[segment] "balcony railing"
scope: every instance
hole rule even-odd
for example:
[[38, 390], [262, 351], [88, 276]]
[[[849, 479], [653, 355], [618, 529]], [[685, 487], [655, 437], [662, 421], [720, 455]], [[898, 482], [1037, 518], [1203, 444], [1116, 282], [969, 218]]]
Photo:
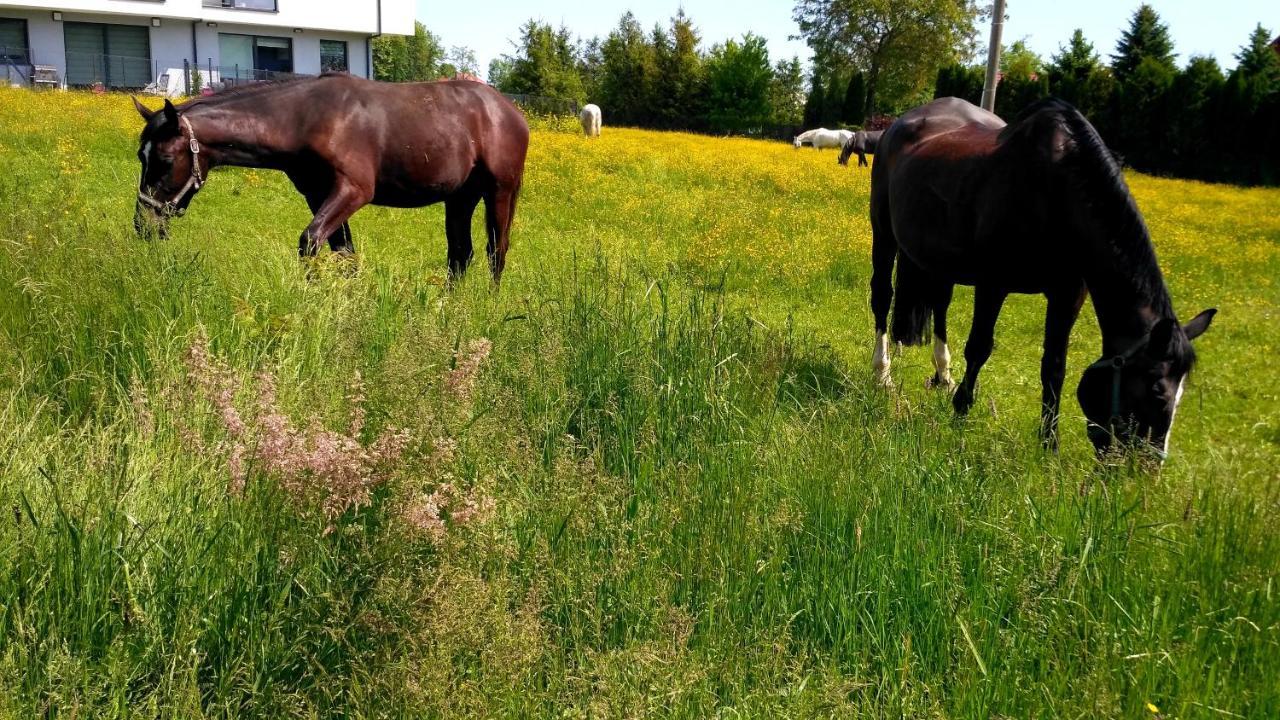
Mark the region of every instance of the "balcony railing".
[[277, 0], [202, 0], [202, 6], [206, 8], [217, 8], [226, 9], [247, 10], [265, 12], [278, 12], [278, 4]]

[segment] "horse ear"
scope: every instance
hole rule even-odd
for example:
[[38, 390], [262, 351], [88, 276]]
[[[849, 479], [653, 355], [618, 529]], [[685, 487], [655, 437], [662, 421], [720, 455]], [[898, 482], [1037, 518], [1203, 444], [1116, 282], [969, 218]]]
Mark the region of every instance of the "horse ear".
[[178, 113], [176, 107], [172, 104], [170, 100], [166, 99], [163, 110], [166, 122], [172, 123], [176, 125], [178, 122]]
[[1215, 307], [1202, 312], [1182, 326], [1188, 340], [1193, 340], [1204, 333], [1209, 327], [1217, 311]]
[[156, 112], [149, 109], [144, 105], [135, 97], [131, 96], [135, 108], [144, 120], [149, 122]]

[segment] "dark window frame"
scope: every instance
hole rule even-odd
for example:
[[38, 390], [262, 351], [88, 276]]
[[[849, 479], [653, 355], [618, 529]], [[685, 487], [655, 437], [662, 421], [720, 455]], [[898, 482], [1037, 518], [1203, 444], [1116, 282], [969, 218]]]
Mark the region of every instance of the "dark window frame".
[[[233, 35], [250, 38], [252, 42], [252, 56], [253, 68], [240, 68], [240, 70], [277, 72], [281, 73], [292, 74], [296, 73], [296, 46], [292, 37], [282, 36], [232, 32], [219, 32], [218, 35]], [[260, 67], [259, 45], [260, 39], [266, 39], [286, 42], [288, 46], [289, 62], [289, 70], [278, 71]]]
[[[350, 45], [348, 41], [344, 40], [340, 40], [320, 39], [320, 66], [321, 72], [331, 71], [350, 72]], [[341, 61], [341, 67], [328, 67], [326, 64], [326, 57], [335, 57], [334, 53], [326, 53], [325, 48], [325, 43], [331, 43], [340, 44], [342, 48]]]
[[0, 62], [11, 62], [17, 64], [32, 64], [31, 53], [30, 30], [30, 24], [27, 18], [22, 18], [0, 17], [0, 22], [8, 21], [21, 24], [25, 46], [17, 49], [21, 51], [22, 55], [11, 54], [6, 51], [10, 48], [5, 48], [6, 52], [0, 53]]

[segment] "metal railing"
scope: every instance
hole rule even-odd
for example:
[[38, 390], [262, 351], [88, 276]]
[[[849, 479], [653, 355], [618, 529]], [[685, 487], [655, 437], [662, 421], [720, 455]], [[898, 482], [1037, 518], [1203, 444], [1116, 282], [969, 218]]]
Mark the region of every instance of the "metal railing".
[[17, 84], [26, 85], [30, 84], [32, 65], [29, 50], [25, 48], [12, 48], [5, 46], [0, 46], [0, 68], [4, 82], [11, 84]]
[[281, 80], [311, 76], [308, 74], [269, 70], [231, 65], [233, 66], [211, 66], [208, 80], [228, 87], [259, 82]]
[[542, 115], [571, 115], [576, 116], [580, 109], [577, 103], [568, 99], [509, 93], [503, 93], [507, 98], [527, 112]]
[[160, 74], [158, 62], [149, 58], [66, 51], [67, 69], [65, 76], [66, 83], [73, 87], [90, 87], [99, 84], [109, 88], [143, 88], [153, 83]]

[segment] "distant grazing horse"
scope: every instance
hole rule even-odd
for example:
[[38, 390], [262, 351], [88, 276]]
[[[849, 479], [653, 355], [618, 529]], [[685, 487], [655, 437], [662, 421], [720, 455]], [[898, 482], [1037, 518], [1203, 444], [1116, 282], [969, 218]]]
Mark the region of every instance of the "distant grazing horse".
[[601, 132], [602, 120], [602, 113], [600, 108], [594, 104], [587, 104], [582, 109], [580, 115], [580, 121], [584, 132], [587, 137], [599, 137]]
[[829, 130], [822, 127], [799, 134], [793, 138], [793, 146], [799, 148], [805, 144], [811, 144], [815, 149], [832, 148], [840, 148], [854, 134], [849, 130]]
[[849, 157], [856, 152], [859, 158], [858, 167], [864, 167], [868, 165], [865, 155], [874, 153], [884, 131], [857, 131], [844, 145], [838, 159], [839, 165], [847, 165]]
[[974, 320], [965, 350], [966, 370], [952, 403], [961, 415], [973, 406], [978, 374], [991, 353], [997, 316], [1008, 293], [1044, 294], [1048, 301], [1042, 364], [1042, 438], [1054, 448], [1069, 335], [1087, 294], [1091, 296], [1102, 334], [1102, 358], [1086, 368], [1077, 390], [1090, 439], [1100, 452], [1117, 442], [1145, 441], [1163, 458], [1185, 379], [1196, 358], [1190, 342], [1208, 328], [1216, 310], [1208, 310], [1179, 325], [1146, 227], [1120, 169], [1091, 124], [1073, 106], [1053, 98], [1032, 104], [1013, 125], [962, 100], [944, 97], [904, 114], [884, 133], [873, 169], [870, 210], [873, 231], [871, 301], [877, 333], [872, 368], [883, 383], [890, 384], [888, 319], [895, 288], [891, 276], [897, 259], [896, 298], [893, 302], [893, 341], [923, 345], [926, 322], [934, 315], [934, 385], [951, 386], [945, 319], [954, 284], [974, 285]]
[[522, 113], [492, 87], [471, 81], [395, 84], [375, 82], [340, 73], [318, 77], [245, 86], [153, 111], [134, 101], [145, 122], [138, 154], [142, 166], [134, 223], [140, 235], [153, 226], [164, 236], [169, 218], [183, 214], [213, 168], [226, 165], [282, 170], [308, 202], [314, 217], [299, 239], [299, 255], [314, 256], [322, 239], [336, 252], [354, 253], [348, 218], [366, 204], [409, 208], [445, 202], [449, 274], [460, 277], [472, 258], [471, 218], [481, 198], [486, 203], [487, 252], [494, 281], [501, 279], [530, 135]]

